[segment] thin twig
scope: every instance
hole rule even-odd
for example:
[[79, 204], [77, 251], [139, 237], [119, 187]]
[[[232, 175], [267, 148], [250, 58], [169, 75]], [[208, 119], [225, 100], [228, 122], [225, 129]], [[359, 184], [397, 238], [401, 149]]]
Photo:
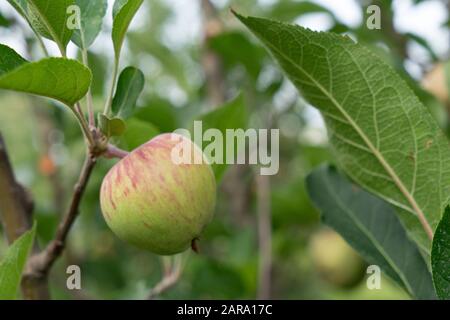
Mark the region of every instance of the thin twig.
[[217, 15], [217, 11], [213, 4], [208, 0], [201, 0], [201, 6], [203, 14], [203, 31], [204, 35], [203, 46], [203, 51], [201, 59], [203, 69], [205, 74], [208, 95], [212, 108], [216, 107], [222, 104], [225, 99], [225, 83], [221, 58], [209, 47], [209, 40], [223, 31], [223, 24]]
[[178, 281], [181, 275], [183, 269], [183, 265], [182, 256], [179, 255], [174, 257], [173, 263], [169, 260], [170, 261], [164, 260], [169, 258], [163, 258], [164, 271], [164, 275], [160, 282], [152, 289], [147, 299], [152, 300], [156, 298], [174, 286]]
[[116, 146], [113, 145], [108, 143], [107, 148], [103, 155], [106, 158], [115, 158], [122, 159], [129, 155], [129, 152], [121, 149]]
[[110, 112], [116, 85], [117, 84], [119, 68], [119, 61], [117, 57], [114, 63], [114, 66], [112, 78], [111, 85], [107, 99], [105, 105], [103, 113], [107, 116]]
[[[89, 127], [94, 129], [95, 125], [95, 119], [93, 101], [91, 86], [89, 86], [88, 91], [86, 96], [87, 98], [87, 105], [88, 113]], [[82, 59], [83, 64], [89, 69], [89, 65], [88, 52], [86, 48], [86, 43], [84, 33], [82, 29], [80, 33], [81, 35], [82, 47], [81, 51]]]
[[72, 108], [73, 111], [80, 124], [83, 134], [91, 147], [95, 145], [94, 137], [93, 139], [92, 134], [82, 110], [80, 102], [76, 103], [74, 108]]
[[270, 176], [256, 175], [258, 212], [258, 227], [259, 249], [259, 272], [258, 295], [258, 299], [265, 300], [270, 299], [271, 289], [272, 256], [272, 227], [271, 216], [270, 193]]

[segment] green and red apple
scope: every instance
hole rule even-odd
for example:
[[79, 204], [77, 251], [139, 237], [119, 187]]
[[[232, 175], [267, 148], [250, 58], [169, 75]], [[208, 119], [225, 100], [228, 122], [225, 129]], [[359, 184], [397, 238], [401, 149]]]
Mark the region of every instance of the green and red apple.
[[[117, 163], [105, 176], [101, 189], [100, 199], [103, 215], [108, 225], [118, 237], [140, 248], [162, 255], [170, 255], [182, 252], [189, 248], [200, 235], [213, 216], [216, 198], [216, 184], [213, 172], [202, 152], [192, 141], [180, 135], [171, 133], [159, 135], [133, 151]], [[176, 149], [180, 150], [180, 145], [182, 150], [191, 150], [193, 159], [202, 159], [201, 163], [181, 163], [175, 158]]]

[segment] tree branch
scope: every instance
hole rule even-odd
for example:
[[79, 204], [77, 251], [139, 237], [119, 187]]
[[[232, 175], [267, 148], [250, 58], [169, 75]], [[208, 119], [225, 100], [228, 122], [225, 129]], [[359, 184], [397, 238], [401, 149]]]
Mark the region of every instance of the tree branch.
[[[2, 135], [0, 133], [0, 219], [4, 226], [8, 242], [12, 243], [25, 232], [31, 228], [32, 222], [32, 214], [34, 207], [33, 201], [29, 193], [16, 181], [12, 167], [10, 162]], [[47, 284], [44, 283], [39, 286], [29, 286], [22, 280], [22, 290], [24, 297], [29, 296], [35, 296], [42, 299], [47, 299], [49, 295]], [[36, 241], [33, 247], [33, 253], [39, 252], [39, 248]]]
[[166, 291], [173, 287], [178, 281], [181, 275], [183, 265], [181, 256], [176, 256], [172, 264], [170, 260], [168, 261], [164, 260], [164, 275], [160, 282], [152, 289], [147, 299], [152, 300], [156, 298]]
[[20, 184], [16, 181], [3, 138], [0, 132], [0, 217], [2, 221], [8, 242], [12, 243], [31, 227], [31, 213], [33, 209], [33, 206], [31, 198]]
[[208, 0], [201, 0], [201, 6], [203, 14], [204, 25], [203, 30], [204, 34], [203, 47], [203, 53], [201, 59], [202, 64], [205, 75], [208, 94], [212, 108], [221, 105], [225, 100], [225, 86], [221, 58], [210, 48], [208, 43], [209, 39], [219, 34], [223, 31], [223, 24], [219, 18], [218, 18], [216, 10], [213, 4]]
[[[79, 177], [74, 189], [70, 206], [67, 212], [60, 223], [54, 238], [43, 251], [38, 254], [32, 256], [28, 261], [26, 270], [23, 277], [25, 282], [31, 287], [42, 285], [43, 283], [47, 283], [49, 272], [54, 263], [61, 255], [65, 246], [68, 234], [76, 219], [79, 213], [79, 207], [91, 175], [96, 163], [96, 157], [92, 153], [88, 153]], [[26, 296], [27, 299], [34, 299], [34, 296]]]
[[271, 289], [272, 256], [272, 227], [271, 216], [270, 193], [270, 177], [256, 174], [257, 196], [258, 218], [259, 259], [259, 270], [258, 293], [258, 299], [265, 300], [270, 299]]

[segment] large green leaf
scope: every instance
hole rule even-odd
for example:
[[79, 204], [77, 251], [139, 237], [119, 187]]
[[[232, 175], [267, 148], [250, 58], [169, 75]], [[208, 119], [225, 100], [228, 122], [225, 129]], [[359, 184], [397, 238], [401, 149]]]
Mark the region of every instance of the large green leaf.
[[81, 14], [80, 19], [81, 25], [79, 30], [75, 30], [72, 36], [72, 40], [78, 47], [83, 48], [89, 48], [93, 43], [102, 29], [103, 19], [106, 13], [108, 4], [108, 0], [75, 0], [76, 5], [80, 8], [80, 12]]
[[12, 300], [16, 299], [19, 285], [20, 285], [21, 277], [27, 258], [32, 247], [35, 235], [36, 227], [35, 225], [32, 229], [24, 234], [11, 245], [0, 263], [0, 300]]
[[0, 76], [11, 71], [15, 69], [21, 65], [27, 62], [27, 61], [11, 48], [7, 46], [0, 44]]
[[113, 10], [113, 24], [112, 37], [115, 51], [116, 59], [117, 60], [119, 59], [125, 35], [132, 20], [134, 16], [142, 4], [144, 0], [116, 0]]
[[443, 217], [439, 224], [434, 237], [431, 257], [432, 261], [433, 279], [437, 294], [442, 299], [450, 300], [450, 207], [447, 207]]
[[314, 204], [321, 210], [323, 221], [334, 229], [372, 265], [377, 265], [392, 279], [408, 292], [412, 297], [420, 299], [436, 299], [431, 275], [425, 262], [415, 243], [408, 238], [407, 234], [395, 213], [395, 209], [388, 203], [362, 190], [340, 175], [334, 168], [327, 166], [322, 166], [307, 177], [307, 187]]
[[43, 36], [51, 40], [55, 41], [62, 52], [65, 52], [66, 47], [72, 36], [73, 30], [69, 29], [67, 23], [69, 16], [68, 7], [75, 4], [74, 0], [28, 0], [28, 8], [27, 15], [30, 22], [35, 29]]
[[326, 121], [332, 146], [335, 151], [338, 162], [351, 178], [368, 190], [396, 206], [399, 214], [411, 235], [429, 255], [432, 234], [441, 218], [450, 196], [450, 150], [448, 141], [427, 109], [418, 99], [402, 79], [381, 59], [362, 46], [355, 43], [349, 38], [330, 33], [316, 32], [296, 26], [258, 18], [236, 16], [256, 35], [260, 38], [278, 61], [282, 68], [307, 100], [320, 110]]
[[115, 95], [112, 104], [112, 110], [114, 114], [124, 119], [125, 119], [132, 115], [136, 106], [136, 103], [144, 87], [145, 79], [144, 75], [141, 70], [133, 67], [126, 67], [122, 72], [119, 78]]
[[29, 63], [25, 63], [9, 72], [0, 75], [0, 88], [23, 92], [47, 97], [55, 99], [71, 107], [78, 101], [85, 96], [89, 87], [91, 80], [91, 74], [89, 70], [77, 61], [63, 58], [48, 58], [37, 62]]
[[[222, 154], [225, 160], [228, 149], [227, 146], [231, 145], [231, 141], [226, 141], [226, 129], [241, 129], [245, 130], [247, 128], [248, 112], [243, 95], [239, 95], [239, 96], [223, 105], [209, 112], [202, 115], [195, 120], [197, 121], [201, 121], [202, 127], [202, 131], [204, 132], [209, 129], [219, 130], [223, 137], [223, 142], [224, 146]], [[213, 161], [212, 166], [217, 181], [220, 181], [229, 166], [227, 163], [214, 163]], [[200, 133], [196, 133], [193, 125], [191, 132], [192, 140], [198, 140], [194, 138]], [[215, 140], [203, 143], [202, 148], [205, 152], [205, 148]], [[244, 150], [238, 150], [235, 148], [234, 153], [235, 155]], [[208, 158], [208, 153], [205, 154]]]

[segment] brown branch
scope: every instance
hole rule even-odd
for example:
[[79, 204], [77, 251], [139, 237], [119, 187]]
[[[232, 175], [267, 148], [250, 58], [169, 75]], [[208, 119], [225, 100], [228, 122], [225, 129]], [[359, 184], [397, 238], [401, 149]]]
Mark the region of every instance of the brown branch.
[[33, 209], [33, 206], [31, 198], [22, 186], [16, 181], [11, 163], [10, 163], [6, 148], [2, 135], [0, 133], [0, 217], [3, 224], [7, 239], [9, 243], [13, 242], [31, 227], [31, 213]]
[[[30, 194], [16, 181], [3, 138], [0, 133], [0, 219], [3, 224], [9, 244], [13, 242], [25, 232], [31, 228], [32, 222], [32, 215], [34, 204]], [[44, 299], [49, 298], [49, 291], [46, 282], [39, 286], [28, 287], [24, 281], [22, 281], [22, 291], [24, 296], [31, 295]], [[32, 251], [35, 253], [39, 251], [36, 241]]]
[[[23, 277], [25, 283], [27, 287], [31, 288], [42, 285], [47, 283], [49, 272], [54, 263], [61, 255], [65, 246], [67, 237], [72, 226], [79, 213], [79, 207], [88, 182], [96, 163], [96, 157], [92, 153], [88, 153], [79, 177], [74, 189], [70, 206], [67, 212], [60, 223], [54, 238], [43, 251], [38, 254], [32, 256], [28, 261], [26, 270]], [[35, 296], [31, 294], [24, 297], [30, 299], [40, 298]]]
[[256, 174], [257, 196], [258, 218], [259, 259], [259, 270], [258, 293], [258, 299], [266, 300], [270, 299], [271, 291], [272, 254], [272, 230], [271, 213], [270, 190], [270, 177]]
[[110, 159], [115, 158], [122, 159], [129, 155], [129, 152], [121, 149], [111, 144], [109, 144], [108, 143], [107, 148], [103, 155], [105, 158], [109, 158]]
[[181, 256], [176, 256], [173, 263], [169, 262], [164, 263], [164, 275], [160, 282], [152, 289], [147, 299], [152, 300], [156, 298], [166, 291], [173, 287], [178, 281], [181, 275], [183, 267]]
[[203, 53], [201, 59], [202, 66], [204, 71], [208, 95], [212, 108], [219, 106], [225, 101], [225, 84], [221, 59], [209, 46], [209, 40], [223, 31], [223, 22], [217, 17], [217, 12], [213, 4], [208, 0], [201, 0], [201, 8], [202, 8], [204, 24], [203, 29], [204, 30]]

